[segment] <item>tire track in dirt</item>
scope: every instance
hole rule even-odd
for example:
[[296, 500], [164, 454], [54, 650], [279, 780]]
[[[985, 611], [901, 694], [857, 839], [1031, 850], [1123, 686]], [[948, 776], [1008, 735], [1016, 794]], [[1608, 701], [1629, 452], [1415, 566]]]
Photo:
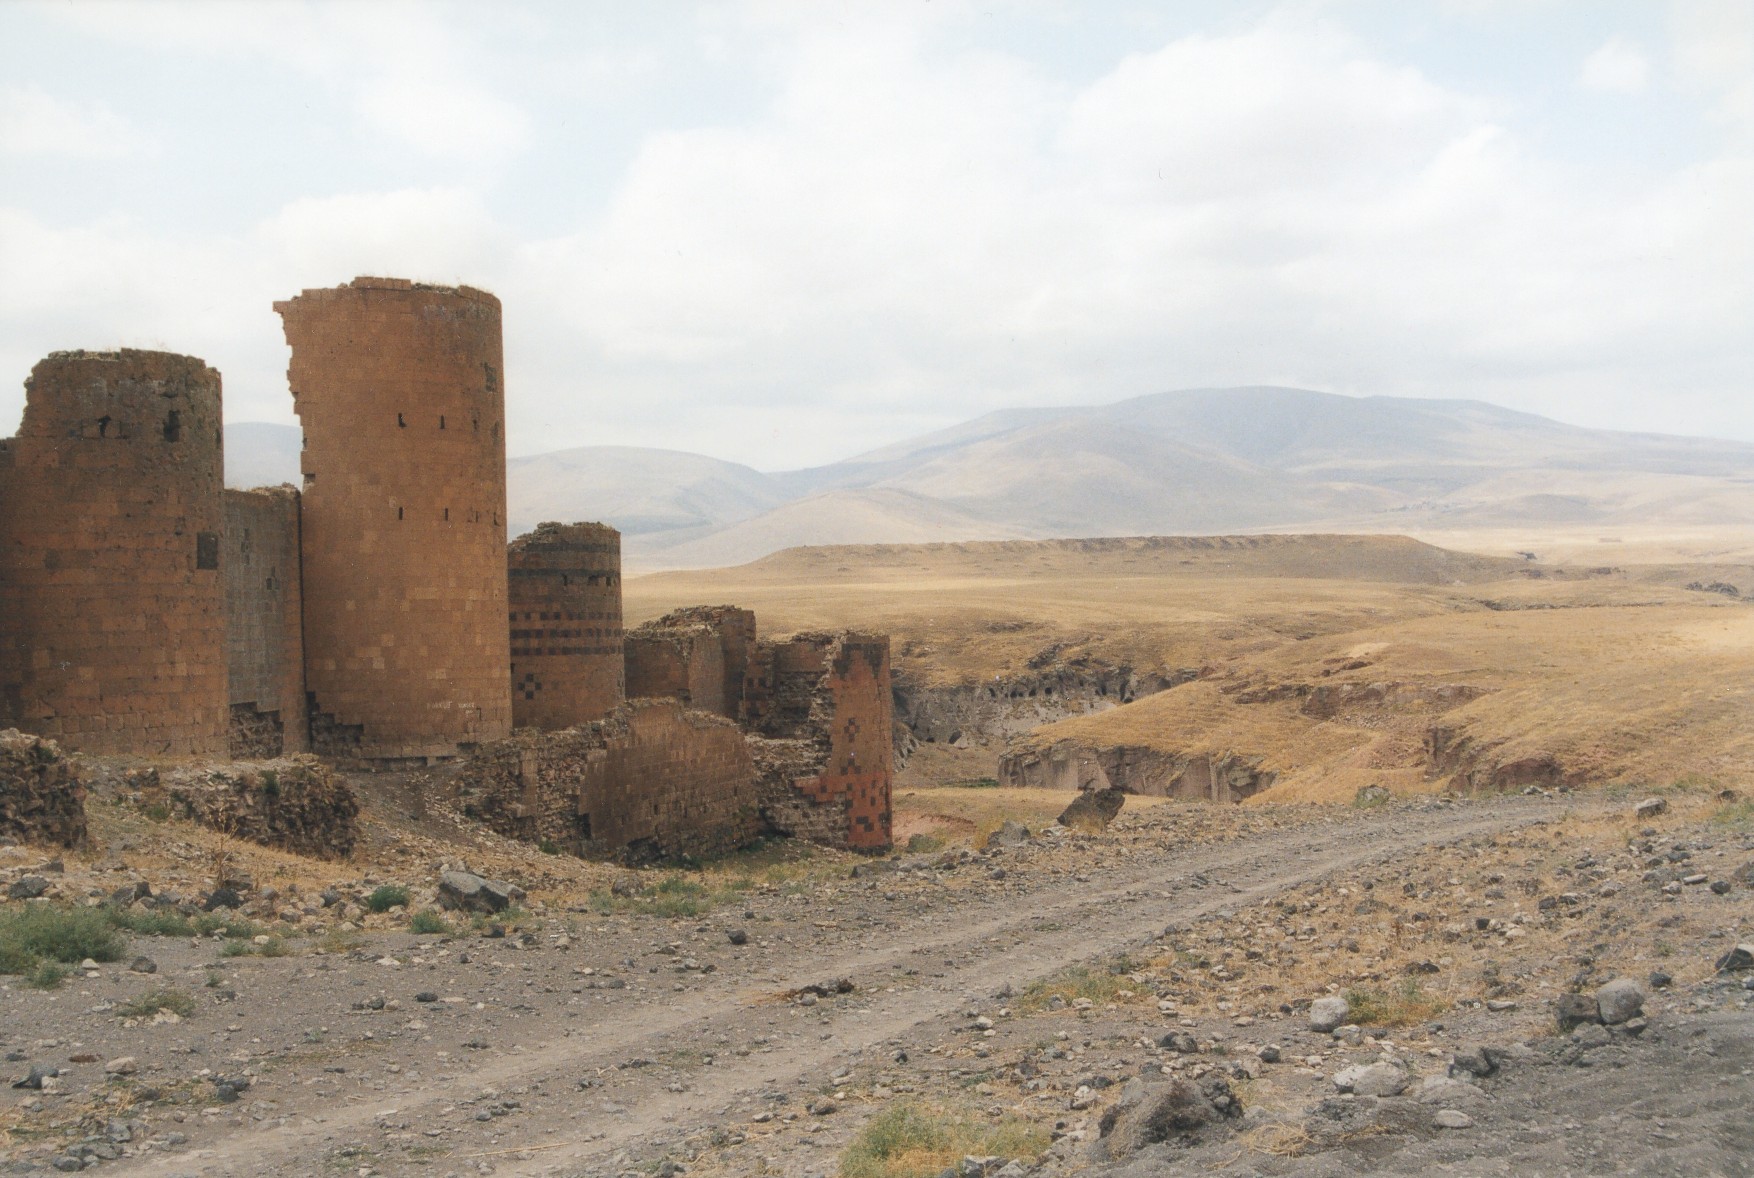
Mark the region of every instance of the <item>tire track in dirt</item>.
[[[570, 1080], [639, 1055], [658, 1055], [671, 1038], [706, 1043], [716, 1036], [760, 1034], [782, 1013], [772, 995], [833, 977], [852, 977], [869, 1004], [850, 1010], [823, 1009], [831, 1024], [827, 1034], [761, 1057], [730, 1057], [693, 1070], [687, 1092], [648, 1091], [623, 1114], [592, 1118], [590, 1141], [543, 1142], [539, 1120], [523, 1126], [534, 1153], [522, 1160], [513, 1146], [494, 1159], [497, 1174], [553, 1173], [633, 1147], [654, 1146], [722, 1116], [732, 1104], [770, 1088], [795, 1086], [799, 1075], [831, 1075], [835, 1061], [905, 1038], [1007, 983], [1017, 989], [1070, 966], [1146, 944], [1169, 922], [1185, 922], [1227, 907], [1243, 906], [1311, 881], [1426, 846], [1492, 834], [1546, 820], [1564, 811], [1566, 802], [1517, 798], [1396, 815], [1391, 827], [1378, 814], [1178, 850], [1136, 849], [1115, 867], [1090, 869], [1088, 883], [1054, 882], [1024, 896], [979, 900], [948, 921], [944, 912], [928, 914], [926, 927], [883, 928], [869, 933], [890, 943], [838, 955], [799, 953], [808, 964], [756, 990], [726, 987], [653, 1003], [638, 1012], [607, 1012], [603, 1022], [531, 1051], [507, 1055], [415, 1091], [339, 1108], [291, 1110], [301, 1124], [239, 1131], [207, 1148], [146, 1160], [118, 1174], [232, 1176], [319, 1170], [332, 1141], [390, 1115], [404, 1120], [488, 1088]], [[873, 970], [887, 983], [897, 968], [919, 968], [923, 984], [890, 995], [871, 985]], [[1177, 895], [1173, 889], [1197, 876], [1210, 882]], [[580, 1108], [566, 1126], [577, 1132]]]

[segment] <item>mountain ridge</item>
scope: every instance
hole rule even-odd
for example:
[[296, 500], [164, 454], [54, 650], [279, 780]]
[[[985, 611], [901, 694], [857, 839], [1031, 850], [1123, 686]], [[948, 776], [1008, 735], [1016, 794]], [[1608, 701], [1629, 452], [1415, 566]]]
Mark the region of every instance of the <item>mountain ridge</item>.
[[[1341, 396], [1273, 385], [1154, 393], [1100, 406], [1005, 409], [816, 468], [771, 472], [683, 451], [611, 446], [578, 447], [508, 460], [508, 511], [513, 535], [546, 520], [600, 519], [621, 529], [628, 566], [647, 569], [734, 565], [799, 545], [1304, 530], [1353, 531], [1506, 524], [1708, 524], [1754, 520], [1754, 444], [1716, 439], [1589, 429], [1474, 400]], [[227, 426], [227, 483], [296, 481], [297, 427], [238, 422]]]

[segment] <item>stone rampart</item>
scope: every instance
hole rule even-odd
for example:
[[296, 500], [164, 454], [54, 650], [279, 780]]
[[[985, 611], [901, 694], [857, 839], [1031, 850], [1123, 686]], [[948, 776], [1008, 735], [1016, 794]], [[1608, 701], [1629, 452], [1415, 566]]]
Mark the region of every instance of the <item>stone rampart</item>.
[[505, 511], [504, 393], [500, 303], [492, 295], [467, 287], [432, 287], [397, 279], [361, 278], [339, 288], [310, 290], [276, 305], [292, 352], [289, 381], [305, 437], [302, 465], [306, 678], [311, 699], [313, 747], [322, 752], [380, 760], [448, 756], [510, 732], [511, 710]]
[[36, 365], [26, 385], [26, 405], [19, 435], [0, 444], [0, 720], [78, 751], [167, 755], [224, 755], [227, 737], [225, 604], [221, 576], [223, 466], [220, 376], [198, 359], [160, 351], [57, 352]]
[[545, 841], [580, 855], [617, 856], [631, 862], [722, 854], [749, 843], [761, 830], [754, 763], [737, 727], [722, 718], [685, 710], [674, 700], [647, 699], [624, 703], [603, 720], [560, 731], [517, 730], [510, 738], [485, 744], [465, 763], [457, 778], [462, 811], [504, 834], [532, 842]]
[[624, 659], [621, 602], [620, 533], [602, 523], [544, 524], [511, 542], [508, 552], [512, 706], [514, 726], [559, 729], [601, 718], [624, 699]]
[[298, 492], [289, 486], [248, 491], [228, 489], [224, 494], [225, 528], [222, 555], [228, 653], [229, 753], [236, 759], [264, 759], [308, 750], [309, 738], [304, 677]]
[[303, 755], [264, 761], [135, 771], [128, 776], [139, 804], [165, 803], [173, 814], [214, 830], [269, 847], [318, 858], [339, 859], [350, 855], [358, 837], [358, 802], [345, 780], [313, 756]]

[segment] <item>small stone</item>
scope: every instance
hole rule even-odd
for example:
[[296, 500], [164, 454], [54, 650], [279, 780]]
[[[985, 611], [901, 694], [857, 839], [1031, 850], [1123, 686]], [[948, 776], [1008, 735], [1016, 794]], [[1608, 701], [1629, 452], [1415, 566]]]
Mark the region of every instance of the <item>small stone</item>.
[[1661, 970], [1655, 970], [1649, 975], [1648, 982], [1653, 989], [1664, 989], [1670, 986], [1673, 981], [1672, 976]]
[[1350, 1007], [1346, 999], [1339, 997], [1323, 997], [1313, 1001], [1310, 1007], [1308, 1024], [1311, 1030], [1320, 1033], [1330, 1033], [1345, 1023], [1349, 1015]]
[[142, 955], [135, 958], [130, 964], [129, 968], [132, 972], [144, 974], [152, 974], [158, 972], [158, 966], [154, 960]]
[[414, 997], [417, 1003], [433, 1003], [438, 1001], [439, 997], [437, 993], [430, 991], [422, 991], [417, 993]]
[[749, 939], [747, 931], [741, 928], [734, 928], [726, 931], [726, 936], [729, 943], [736, 946], [746, 945]]
[[1665, 799], [1652, 797], [1639, 802], [1635, 808], [1635, 816], [1641, 818], [1649, 818], [1663, 813], [1669, 808]]
[[46, 894], [49, 888], [49, 881], [39, 875], [26, 875], [13, 883], [8, 890], [8, 898], [14, 900], [26, 900], [38, 898]]
[[1391, 1063], [1374, 1063], [1345, 1069], [1333, 1076], [1332, 1080], [1338, 1090], [1364, 1096], [1386, 1097], [1399, 1095], [1406, 1090], [1411, 1081], [1405, 1070]]
[[1754, 944], [1743, 943], [1737, 945], [1718, 959], [1715, 968], [1721, 972], [1738, 971], [1754, 969]]
[[137, 1073], [138, 1069], [137, 1059], [131, 1056], [122, 1056], [108, 1062], [105, 1066], [105, 1074], [116, 1075], [132, 1075]]
[[1474, 1123], [1473, 1119], [1465, 1113], [1454, 1109], [1440, 1109], [1432, 1116], [1432, 1124], [1439, 1129], [1459, 1130], [1471, 1128]]
[[1272, 1064], [1280, 1063], [1282, 1057], [1282, 1052], [1280, 1047], [1276, 1045], [1267, 1045], [1260, 1048], [1258, 1056], [1263, 1063]]
[[1555, 1014], [1559, 1029], [1563, 1032], [1570, 1031], [1580, 1025], [1599, 1022], [1600, 1016], [1596, 1001], [1593, 996], [1577, 994], [1563, 994], [1555, 1001]]
[[1729, 881], [1720, 879], [1712, 882], [1709, 886], [1709, 890], [1716, 895], [1725, 895], [1729, 893], [1731, 889], [1731, 885]]

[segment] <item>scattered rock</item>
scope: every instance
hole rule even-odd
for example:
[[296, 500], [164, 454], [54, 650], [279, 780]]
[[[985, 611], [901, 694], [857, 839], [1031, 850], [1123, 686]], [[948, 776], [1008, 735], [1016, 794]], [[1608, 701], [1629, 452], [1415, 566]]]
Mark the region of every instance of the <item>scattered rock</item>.
[[157, 963], [152, 959], [142, 955], [135, 958], [130, 964], [129, 968], [131, 972], [146, 974], [155, 974], [158, 970]]
[[749, 939], [747, 931], [741, 928], [733, 928], [726, 931], [726, 936], [729, 943], [736, 946], [746, 945]]
[[1339, 997], [1324, 997], [1313, 1000], [1309, 1012], [1309, 1026], [1311, 1030], [1320, 1033], [1330, 1033], [1341, 1026], [1346, 1022], [1350, 1012], [1350, 1006], [1346, 999]]
[[1007, 819], [999, 829], [991, 834], [988, 840], [989, 845], [1014, 846], [1027, 843], [1032, 835], [1029, 829], [1020, 822]]
[[1242, 1116], [1242, 1109], [1227, 1080], [1213, 1074], [1196, 1081], [1179, 1078], [1155, 1085], [1140, 1079], [1129, 1080], [1117, 1102], [1100, 1118], [1099, 1135], [1110, 1159], [1126, 1158], [1146, 1146], [1167, 1141], [1190, 1143], [1203, 1135], [1206, 1130], [1221, 1127]]
[[1568, 1032], [1581, 1025], [1600, 1022], [1600, 1013], [1594, 996], [1578, 994], [1563, 994], [1555, 1001], [1555, 1014], [1559, 1029], [1563, 1032]]
[[457, 871], [448, 871], [441, 874], [438, 886], [438, 904], [449, 910], [477, 911], [491, 914], [503, 911], [525, 896], [523, 890], [515, 885], [486, 879], [472, 873]]
[[137, 1073], [138, 1065], [134, 1056], [122, 1056], [108, 1062], [104, 1069], [106, 1074], [113, 1075], [132, 1075]]
[[1080, 794], [1058, 817], [1058, 823], [1065, 827], [1093, 826], [1105, 829], [1123, 809], [1126, 795], [1118, 788], [1086, 791]]
[[1737, 945], [1723, 955], [1717, 960], [1715, 968], [1721, 972], [1741, 971], [1754, 969], [1754, 944], [1743, 943]]
[[1432, 1116], [1432, 1124], [1439, 1129], [1459, 1130], [1471, 1128], [1474, 1123], [1473, 1119], [1465, 1113], [1454, 1109], [1441, 1109]]
[[1619, 977], [1597, 989], [1595, 999], [1600, 1020], [1607, 1025], [1619, 1025], [1639, 1016], [1642, 1012], [1646, 995], [1639, 983], [1629, 977]]
[[13, 883], [8, 890], [8, 898], [14, 900], [26, 900], [38, 898], [46, 894], [50, 886], [49, 881], [41, 875], [26, 875]]
[[1338, 1090], [1364, 1096], [1384, 1097], [1397, 1096], [1406, 1091], [1411, 1082], [1408, 1073], [1397, 1065], [1385, 1062], [1379, 1062], [1345, 1069], [1331, 1077]]
[[1669, 808], [1665, 799], [1653, 797], [1639, 802], [1635, 807], [1635, 816], [1639, 818], [1647, 818], [1662, 814]]

